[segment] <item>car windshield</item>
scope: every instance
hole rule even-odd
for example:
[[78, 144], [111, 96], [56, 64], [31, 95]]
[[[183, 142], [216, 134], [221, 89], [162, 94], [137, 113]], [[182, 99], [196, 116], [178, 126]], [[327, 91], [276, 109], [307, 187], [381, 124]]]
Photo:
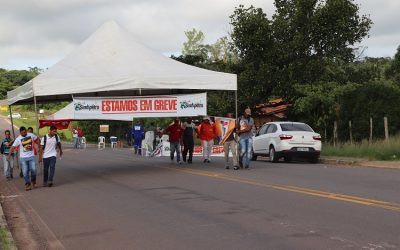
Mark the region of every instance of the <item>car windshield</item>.
[[314, 132], [310, 126], [306, 124], [300, 123], [282, 123], [284, 124], [280, 124], [282, 131], [301, 131]]

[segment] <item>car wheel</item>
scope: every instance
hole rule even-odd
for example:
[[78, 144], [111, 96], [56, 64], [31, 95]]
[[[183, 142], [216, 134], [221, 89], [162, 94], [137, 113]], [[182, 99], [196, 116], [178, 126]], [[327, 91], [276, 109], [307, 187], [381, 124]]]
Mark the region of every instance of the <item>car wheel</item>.
[[275, 150], [273, 146], [271, 146], [269, 150], [269, 156], [270, 162], [273, 162], [274, 163], [278, 161], [277, 155]]
[[284, 159], [284, 161], [288, 163], [292, 161], [292, 157], [289, 156], [285, 156]]

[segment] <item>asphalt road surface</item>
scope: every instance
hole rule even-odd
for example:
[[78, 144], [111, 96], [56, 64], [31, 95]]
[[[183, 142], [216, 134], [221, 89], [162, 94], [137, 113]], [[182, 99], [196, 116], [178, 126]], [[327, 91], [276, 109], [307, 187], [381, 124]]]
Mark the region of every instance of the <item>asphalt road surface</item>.
[[193, 165], [178, 165], [165, 158], [145, 158], [134, 156], [132, 151], [127, 149], [103, 150], [92, 149], [80, 150], [67, 149], [63, 158], [58, 160], [54, 188], [40, 188], [25, 192], [22, 179], [18, 178], [6, 183], [9, 199], [17, 200], [25, 212], [37, 225], [35, 229], [39, 235], [48, 241], [51, 249], [254, 249], [400, 249], [400, 170], [360, 168], [344, 168], [320, 164], [294, 163], [289, 164], [283, 163], [272, 164], [266, 161], [253, 162], [251, 170], [225, 170], [222, 159], [214, 158], [210, 164], [202, 164], [200, 158], [195, 158]]

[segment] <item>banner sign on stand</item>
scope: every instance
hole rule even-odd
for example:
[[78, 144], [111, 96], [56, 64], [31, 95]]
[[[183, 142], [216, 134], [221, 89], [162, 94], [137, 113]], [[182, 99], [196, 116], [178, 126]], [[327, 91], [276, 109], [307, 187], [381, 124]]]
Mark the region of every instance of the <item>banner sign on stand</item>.
[[207, 115], [207, 98], [206, 93], [202, 93], [198, 94], [194, 94], [169, 96], [128, 97], [121, 98], [117, 97], [101, 97], [97, 98], [84, 97], [74, 98], [74, 115], [75, 119], [93, 119], [116, 120], [125, 120], [129, 121], [133, 118], [139, 117], [179, 117], [202, 116]]

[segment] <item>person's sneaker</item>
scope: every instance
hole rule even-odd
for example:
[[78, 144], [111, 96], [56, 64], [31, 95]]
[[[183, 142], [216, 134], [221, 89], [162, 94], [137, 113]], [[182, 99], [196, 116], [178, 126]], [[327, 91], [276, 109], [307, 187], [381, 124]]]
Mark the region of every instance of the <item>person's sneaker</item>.
[[230, 169], [230, 167], [228, 166], [226, 166], [225, 169]]
[[249, 166], [245, 166], [245, 169], [249, 170], [250, 169]]
[[239, 168], [240, 167], [236, 166], [232, 169], [237, 170], [239, 170]]
[[208, 159], [207, 158], [207, 163], [211, 163], [212, 162]]
[[28, 191], [32, 189], [30, 184], [26, 184], [25, 186], [25, 190]]
[[206, 159], [204, 159], [203, 163], [207, 163], [209, 161]]
[[36, 182], [32, 182], [32, 188], [36, 188]]
[[6, 179], [8, 181], [12, 180], [11, 179], [11, 178], [7, 176]]
[[48, 187], [52, 187], [53, 185], [52, 181], [51, 183], [50, 181], [48, 184]]
[[47, 187], [48, 186], [47, 182], [43, 182], [43, 187]]
[[183, 164], [183, 161], [179, 161], [178, 164], [181, 165]]
[[13, 179], [13, 174], [12, 175], [11, 173], [10, 178]]

